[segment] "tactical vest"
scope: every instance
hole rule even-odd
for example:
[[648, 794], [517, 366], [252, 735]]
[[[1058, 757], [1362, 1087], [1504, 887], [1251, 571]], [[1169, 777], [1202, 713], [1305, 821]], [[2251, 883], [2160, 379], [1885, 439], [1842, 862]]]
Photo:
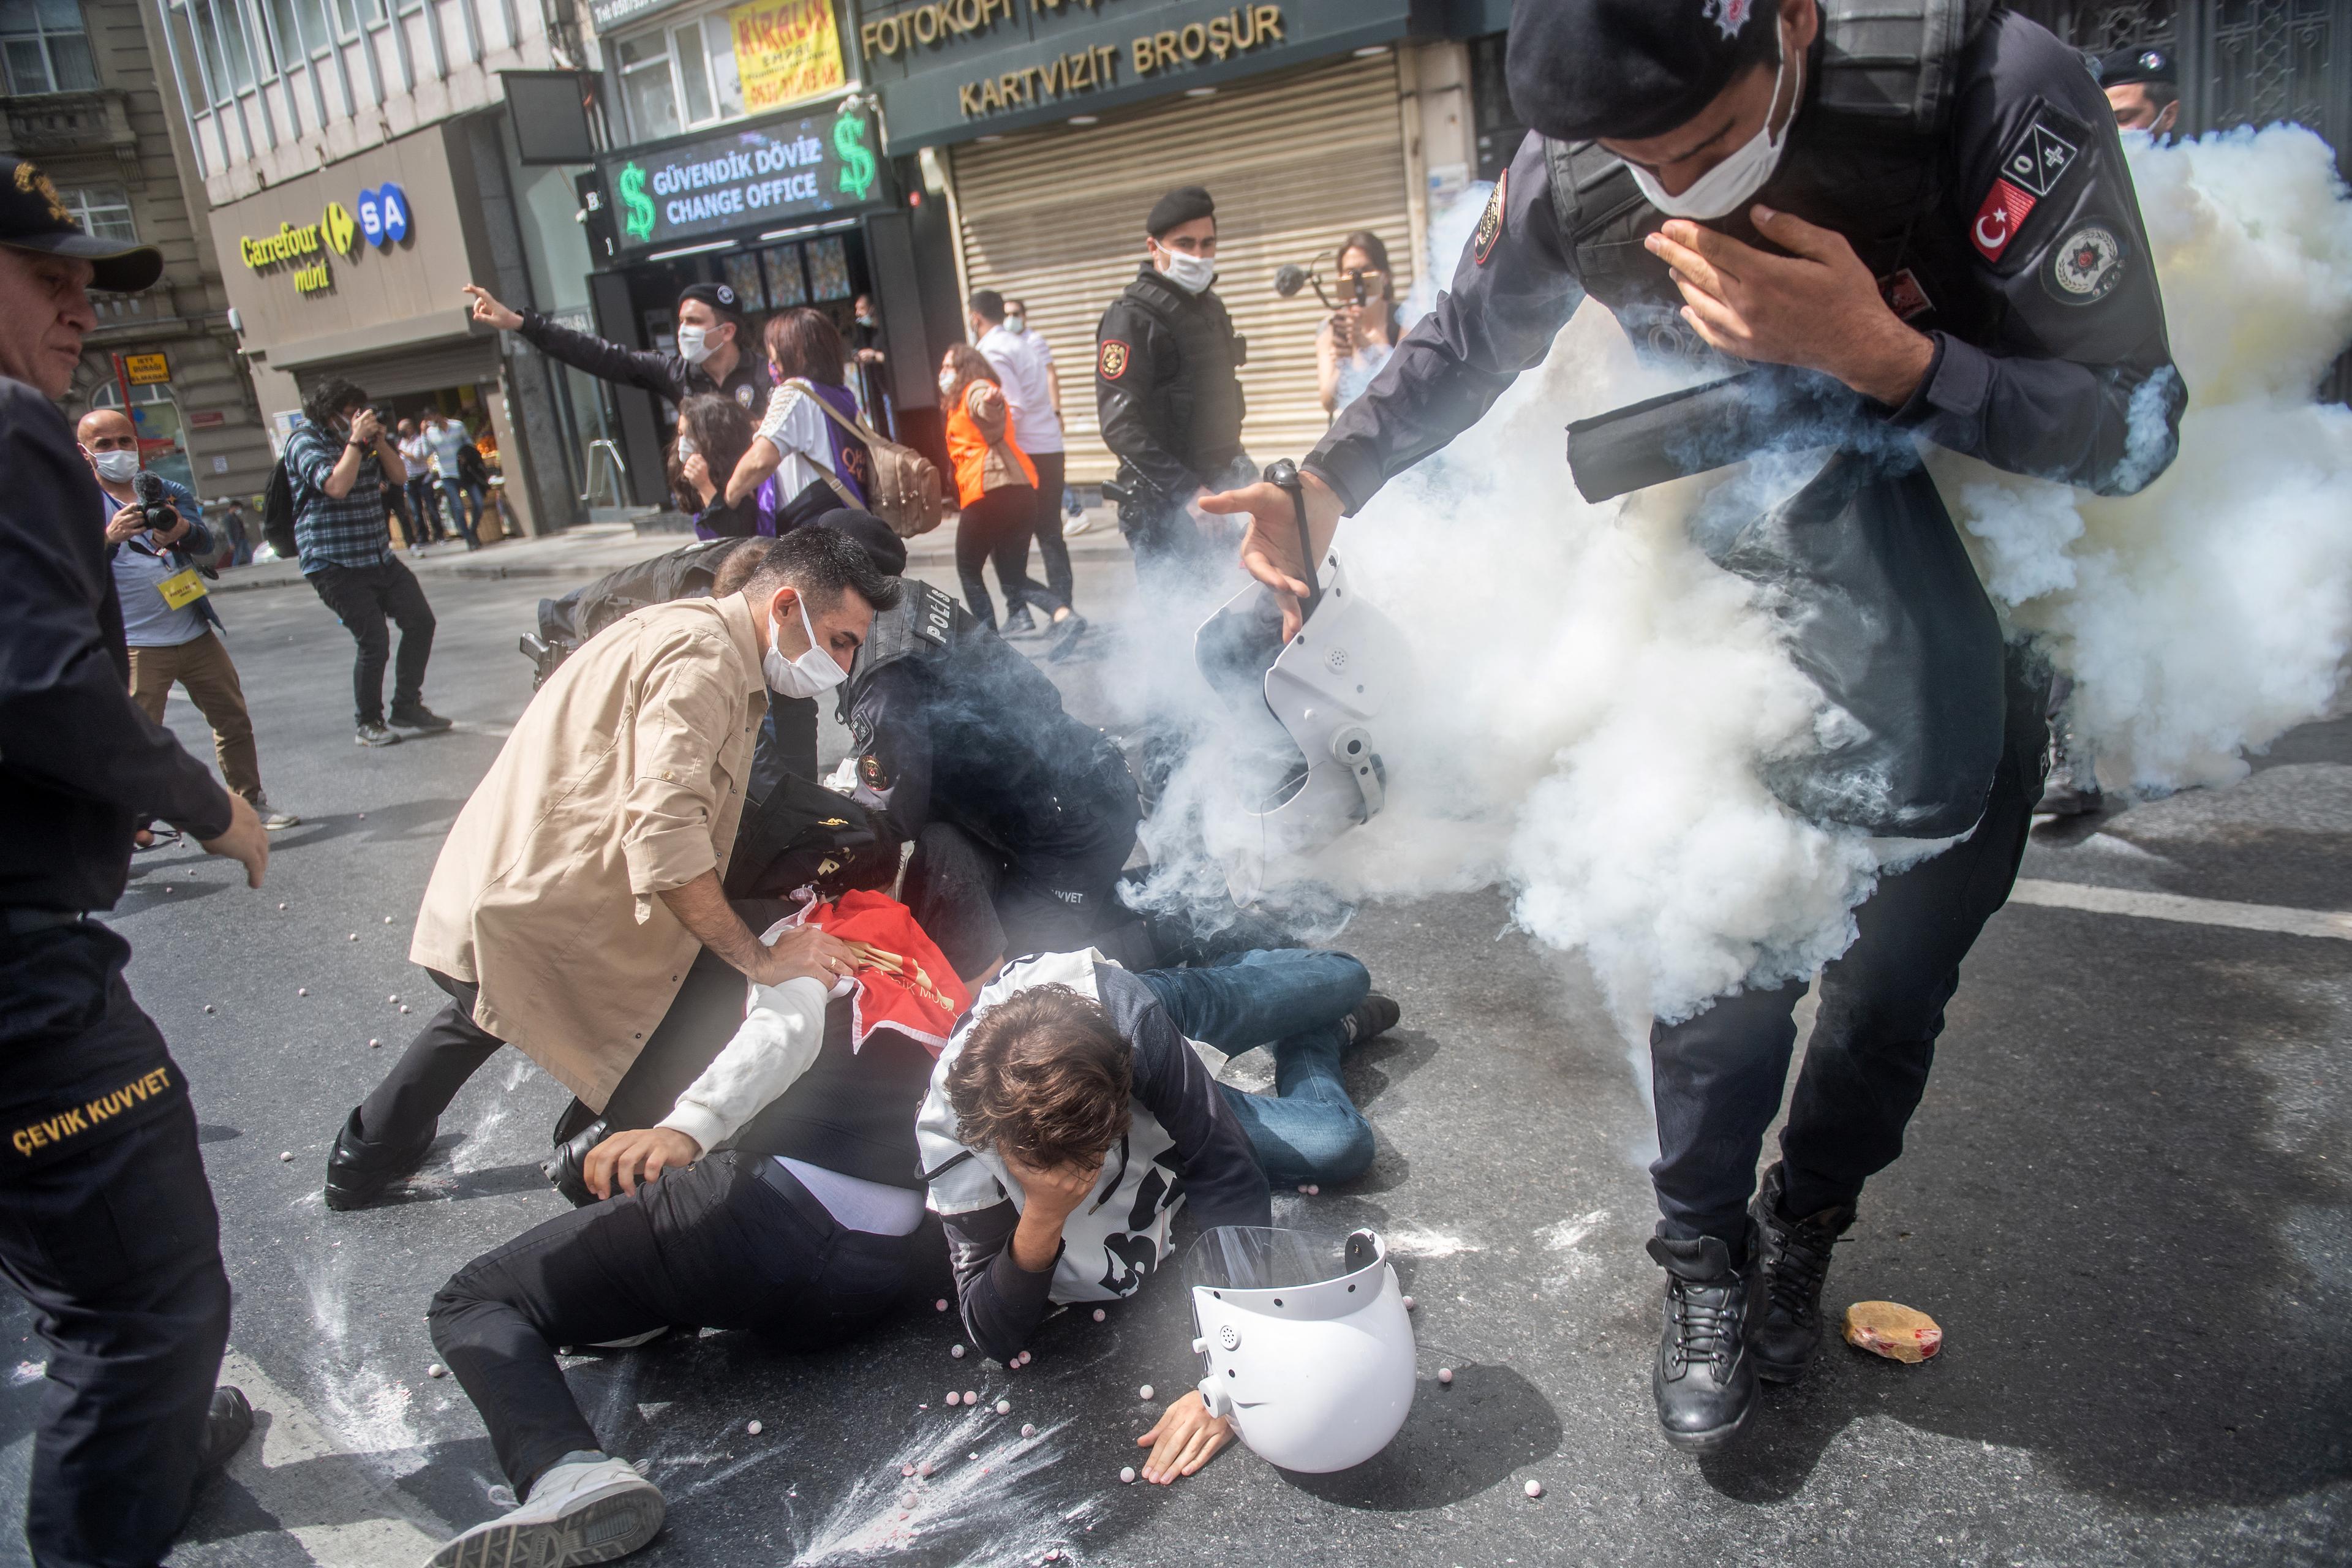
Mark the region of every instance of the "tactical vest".
[[1244, 394], [1235, 373], [1246, 359], [1246, 341], [1235, 333], [1227, 310], [1213, 290], [1191, 296], [1156, 272], [1139, 276], [1128, 286], [1121, 298], [1148, 314], [1174, 338], [1178, 361], [1172, 372], [1162, 366], [1157, 383], [1142, 395], [1155, 431], [1164, 444], [1200, 476], [1217, 476], [1239, 454], [1245, 410]]
[[[1779, 168], [1755, 199], [1843, 235], [1885, 288], [1910, 268], [1944, 329], [1968, 338], [1975, 322], [1964, 236], [1942, 234], [1928, 219], [1940, 208], [1950, 170], [1945, 150], [1959, 56], [1990, 9], [1990, 0], [1822, 0], [1822, 36], [1808, 58], [1805, 94]], [[1563, 248], [1584, 289], [1612, 310], [1645, 356], [1712, 366], [1724, 363], [1678, 315], [1682, 300], [1665, 265], [1643, 242], [1669, 220], [1640, 194], [1625, 163], [1595, 142], [1545, 140], [1546, 160]], [[1743, 209], [1710, 225], [1750, 245], [1764, 245], [1748, 221]]]
[[898, 605], [875, 615], [867, 637], [856, 655], [848, 676], [838, 689], [837, 719], [851, 730], [860, 750], [871, 744], [872, 736], [859, 727], [854, 716], [859, 702], [881, 670], [908, 658], [929, 660], [944, 658], [979, 624], [961, 605], [939, 588], [915, 579], [902, 579], [903, 591]]

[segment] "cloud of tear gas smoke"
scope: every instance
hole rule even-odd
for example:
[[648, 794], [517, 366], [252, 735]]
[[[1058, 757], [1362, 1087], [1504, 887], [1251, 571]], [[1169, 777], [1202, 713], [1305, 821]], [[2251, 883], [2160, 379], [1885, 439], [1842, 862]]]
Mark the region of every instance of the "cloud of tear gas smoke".
[[[1401, 898], [1498, 884], [1512, 891], [1517, 921], [1547, 944], [1583, 953], [1629, 1038], [1734, 986], [1807, 975], [1852, 941], [1853, 913], [1894, 855], [1919, 850], [1798, 818], [1760, 783], [1759, 764], [1810, 748], [1822, 717], [1820, 693], [1791, 664], [1752, 587], [1712, 563], [1687, 535], [1685, 506], [1660, 491], [1592, 507], [1576, 495], [1561, 457], [1563, 423], [1671, 389], [1664, 374], [1638, 365], [1615, 322], [1591, 303], [1475, 429], [1382, 490], [1336, 542], [1357, 588], [1402, 626], [1422, 683], [1374, 728], [1389, 777], [1386, 811], [1297, 867], [1294, 886], [1328, 899]], [[2316, 137], [2280, 129], [2131, 153], [2190, 405], [2177, 464], [2142, 496], [2109, 500], [1937, 455], [1935, 468], [1997, 603], [2077, 679], [2075, 721], [2116, 775], [2155, 788], [2224, 780], [2243, 770], [2236, 755], [2323, 711], [2344, 683], [2352, 584], [2352, 413], [2312, 405], [2314, 381], [2352, 332], [2352, 214]], [[1148, 904], [1211, 903], [1223, 889], [1219, 868], [1182, 847], [1193, 827], [1234, 808], [1233, 756], [1213, 742], [1171, 779], [1157, 825]], [[1204, 725], [1222, 711], [1204, 691], [1194, 712]]]

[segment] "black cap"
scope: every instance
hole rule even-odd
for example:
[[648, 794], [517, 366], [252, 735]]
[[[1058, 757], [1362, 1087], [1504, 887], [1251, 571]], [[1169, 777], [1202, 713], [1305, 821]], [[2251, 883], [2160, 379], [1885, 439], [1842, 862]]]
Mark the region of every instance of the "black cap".
[[691, 285], [681, 290], [677, 302], [678, 308], [690, 300], [698, 300], [727, 312], [740, 314], [743, 309], [740, 297], [731, 286], [723, 282], [714, 283], [704, 282]]
[[160, 251], [152, 247], [94, 237], [84, 231], [63, 205], [49, 179], [29, 161], [0, 156], [0, 243], [16, 248], [81, 258], [94, 264], [93, 286], [113, 291], [134, 292], [150, 287], [159, 279], [164, 263]]
[[1214, 218], [1214, 204], [1210, 193], [1202, 186], [1188, 185], [1171, 190], [1155, 203], [1147, 218], [1147, 233], [1155, 239], [1183, 224], [1205, 217]]
[[1521, 122], [1555, 140], [1642, 139], [1667, 132], [1696, 117], [1748, 64], [1774, 58], [1780, 9], [1774, 0], [1514, 0], [1507, 47], [1507, 79], [1512, 108]]
[[866, 511], [844, 508], [824, 512], [808, 525], [836, 530], [847, 535], [866, 551], [877, 569], [893, 578], [903, 574], [908, 555], [905, 543], [887, 524]]
[[2177, 72], [2172, 58], [2167, 50], [2144, 47], [2115, 50], [2098, 58], [2095, 63], [2097, 78], [2102, 88], [2143, 83], [2177, 84]]

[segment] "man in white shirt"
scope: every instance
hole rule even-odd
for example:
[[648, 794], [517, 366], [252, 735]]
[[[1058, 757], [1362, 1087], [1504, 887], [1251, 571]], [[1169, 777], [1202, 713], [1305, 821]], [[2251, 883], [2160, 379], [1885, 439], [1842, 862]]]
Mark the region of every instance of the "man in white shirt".
[[[1073, 574], [1062, 528], [1061, 500], [1065, 489], [1066, 454], [1058, 379], [1050, 347], [1041, 334], [1027, 331], [1025, 317], [1012, 311], [996, 289], [981, 289], [969, 300], [967, 321], [976, 347], [998, 374], [1013, 416], [1013, 442], [1030, 457], [1036, 469], [1034, 536], [1045, 568], [1047, 592], [1060, 604], [1051, 614], [1058, 639], [1053, 654], [1065, 656], [1087, 623], [1073, 611]], [[1013, 636], [1034, 627], [1027, 603], [1012, 605], [1003, 630]]]
[[395, 446], [409, 470], [404, 487], [410, 511], [422, 536], [411, 543], [439, 542], [447, 533], [441, 513], [438, 487], [432, 467], [432, 445], [412, 418], [398, 421]]

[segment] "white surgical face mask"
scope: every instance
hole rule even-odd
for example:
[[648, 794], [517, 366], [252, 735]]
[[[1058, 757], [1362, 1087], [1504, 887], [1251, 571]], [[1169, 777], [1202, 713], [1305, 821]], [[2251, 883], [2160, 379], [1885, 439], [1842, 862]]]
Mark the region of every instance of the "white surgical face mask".
[[762, 660], [763, 676], [771, 689], [787, 698], [804, 699], [814, 697], [841, 684], [847, 673], [816, 642], [803, 600], [798, 603], [799, 613], [811, 646], [795, 658], [788, 658], [781, 653], [780, 642], [772, 626], [772, 640]]
[[677, 442], [677, 452], [681, 461], [696, 455], [698, 449], [691, 437], [681, 434]]
[[1160, 252], [1164, 263], [1161, 269], [1166, 276], [1187, 292], [1197, 295], [1208, 288], [1216, 274], [1215, 259], [1161, 247]]
[[1015, 335], [1020, 335], [1025, 329], [1025, 320], [1021, 314], [1007, 314], [1003, 323], [1005, 330]]
[[136, 476], [142, 466], [139, 454], [132, 450], [112, 450], [93, 455], [93, 466], [100, 477], [112, 483], [127, 483]]
[[698, 326], [683, 326], [678, 329], [676, 341], [678, 353], [689, 364], [699, 365], [709, 358], [714, 350], [708, 341], [708, 329]]
[[1627, 167], [1642, 195], [1657, 209], [1671, 216], [1701, 221], [1720, 219], [1740, 209], [1768, 183], [1786, 150], [1789, 131], [1796, 116], [1794, 105], [1802, 96], [1802, 63], [1797, 65], [1798, 87], [1788, 119], [1777, 139], [1770, 134], [1773, 114], [1778, 110], [1780, 86], [1789, 68], [1790, 54], [1784, 38], [1781, 65], [1776, 74], [1771, 110], [1756, 135], [1678, 195], [1669, 195], [1648, 171], [1629, 163]]
[[942, 372], [938, 378], [938, 384], [942, 396], [951, 396], [955, 384], [955, 375], [949, 372]]

